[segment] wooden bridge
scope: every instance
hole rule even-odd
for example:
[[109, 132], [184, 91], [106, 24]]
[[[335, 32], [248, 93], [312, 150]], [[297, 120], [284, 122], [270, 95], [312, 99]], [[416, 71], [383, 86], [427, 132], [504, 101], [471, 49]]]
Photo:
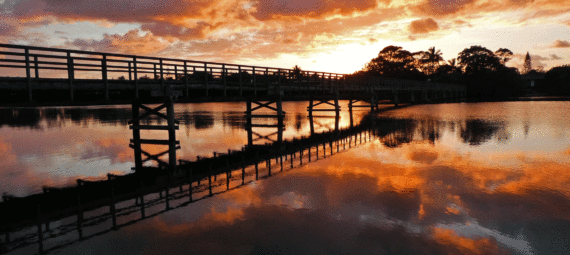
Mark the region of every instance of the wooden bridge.
[[[62, 102], [84, 104], [92, 104], [125, 102], [132, 103], [132, 117], [128, 124], [134, 135], [130, 145], [134, 150], [135, 160], [134, 173], [123, 176], [109, 175], [109, 180], [96, 182], [78, 180], [76, 187], [56, 189], [45, 188], [44, 193], [21, 198], [5, 197], [0, 205], [0, 229], [4, 234], [5, 243], [0, 246], [0, 250], [15, 250], [33, 243], [38, 243], [40, 253], [56, 249], [44, 247], [45, 229], [49, 229], [49, 222], [74, 217], [74, 223], [63, 225], [66, 234], [76, 228], [80, 240], [84, 240], [83, 229], [110, 220], [113, 229], [120, 227], [118, 217], [131, 215], [140, 210], [142, 216], [134, 222], [149, 217], [145, 211], [151, 205], [165, 203], [164, 212], [173, 208], [172, 201], [185, 198], [183, 206], [197, 199], [193, 194], [203, 192], [205, 197], [214, 195], [218, 176], [225, 176], [226, 191], [230, 189], [231, 178], [241, 178], [241, 185], [245, 185], [247, 176], [260, 177], [260, 163], [265, 162], [265, 174], [270, 177], [275, 170], [287, 168], [287, 157], [291, 168], [334, 153], [371, 139], [393, 133], [399, 127], [393, 123], [377, 123], [372, 117], [345, 130], [338, 129], [339, 99], [349, 100], [349, 112], [354, 107], [368, 107], [372, 110], [378, 109], [379, 102], [393, 104], [457, 100], [465, 97], [465, 86], [415, 81], [393, 80], [333, 73], [174, 59], [0, 44], [0, 75], [9, 77], [0, 77], [0, 104], [30, 106]], [[244, 114], [249, 144], [239, 151], [217, 154], [213, 158], [190, 161], [177, 159], [176, 150], [180, 147], [175, 135], [179, 122], [175, 119], [173, 103], [178, 102], [234, 100], [247, 102], [247, 110]], [[282, 137], [285, 112], [282, 106], [282, 100], [308, 100], [307, 110], [311, 119], [311, 136], [284, 142]], [[337, 122], [331, 132], [320, 134], [313, 132], [313, 112], [334, 111]], [[254, 144], [256, 140], [269, 138], [253, 131], [257, 128], [274, 128], [277, 139], [268, 144]], [[168, 140], [141, 138], [141, 130], [159, 130], [168, 132]], [[168, 148], [163, 153], [151, 154], [143, 150], [142, 144], [164, 145]], [[11, 239], [10, 233], [36, 225], [37, 233]], [[141, 120], [152, 115], [165, 119], [167, 125], [145, 125]], [[259, 124], [254, 120], [273, 117], [277, 124]], [[84, 216], [102, 208], [109, 208], [99, 215], [90, 217]], [[146, 161], [156, 161], [157, 167], [144, 167]], [[145, 201], [145, 197], [158, 193], [158, 198]], [[123, 206], [119, 204], [135, 200], [134, 205]], [[163, 103], [152, 107], [144, 105], [151, 102]], [[168, 163], [160, 159], [168, 154]], [[181, 191], [173, 192], [176, 187]]]
[[39, 47], [4, 44], [0, 44], [0, 104], [21, 104], [26, 105], [59, 102], [91, 104], [112, 103], [131, 100], [137, 98], [146, 102], [155, 98], [161, 98], [167, 84], [180, 99], [178, 102], [201, 101], [236, 100], [245, 101], [245, 97], [283, 95], [283, 100], [296, 99], [308, 99], [310, 94], [327, 95], [335, 94], [341, 99], [358, 99], [364, 96], [367, 103], [371, 100], [376, 102], [389, 100], [393, 103], [406, 102], [426, 102], [444, 99], [465, 97], [465, 86], [461, 85], [418, 81], [398, 80], [324, 72], [295, 70], [291, 69], [176, 59]]
[[[219, 153], [214, 157], [179, 162], [176, 172], [162, 171], [161, 167], [144, 167], [133, 173], [120, 176], [108, 174], [108, 180], [96, 181], [77, 180], [77, 186], [61, 188], [45, 188], [43, 193], [20, 198], [4, 198], [4, 202], [0, 203], [0, 229], [4, 237], [4, 243], [0, 243], [0, 250], [6, 252], [26, 249], [26, 247], [35, 246], [34, 250], [42, 254], [56, 251], [80, 241], [86, 240], [190, 204], [243, 186], [256, 180], [270, 177], [278, 174], [350, 149], [362, 144], [379, 139], [392, 139], [395, 133], [401, 132], [411, 124], [403, 120], [397, 123], [367, 118], [358, 125], [282, 142], [262, 145], [245, 146], [242, 150]], [[66, 240], [55, 245], [48, 239]], [[54, 228], [50, 228], [50, 222], [60, 221]], [[384, 141], [390, 145], [393, 141]], [[61, 235], [68, 238], [61, 239]]]

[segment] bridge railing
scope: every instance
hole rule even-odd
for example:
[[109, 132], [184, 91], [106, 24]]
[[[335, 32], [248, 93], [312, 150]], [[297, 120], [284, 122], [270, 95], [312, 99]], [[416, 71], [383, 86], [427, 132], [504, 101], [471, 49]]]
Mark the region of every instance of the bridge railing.
[[307, 87], [330, 85], [343, 78], [345, 74], [310, 71], [303, 71], [281, 68], [199, 61], [179, 59], [142, 56], [63, 49], [16, 45], [0, 44], [0, 62], [1, 76], [8, 76], [22, 78], [26, 78], [30, 81], [40, 78], [56, 78], [69, 80], [71, 88], [75, 79], [89, 79], [102, 80], [108, 87], [108, 81], [113, 79], [137, 82], [141, 80], [159, 80], [176, 81], [185, 85], [198, 84], [214, 84], [239, 87], [268, 87], [273, 84], [280, 84], [284, 86], [296, 86], [300, 89]]
[[246, 89], [256, 95], [258, 90], [264, 90], [267, 94], [276, 93], [279, 88], [281, 92], [286, 91], [302, 94], [312, 91], [351, 93], [373, 93], [385, 91], [440, 91], [465, 91], [465, 86], [461, 85], [419, 81], [389, 79], [377, 77], [352, 75], [324, 72], [296, 70], [292, 69], [200, 61], [85, 51], [42, 47], [0, 44], [0, 76], [9, 76], [18, 78], [18, 85], [4, 85], [16, 90], [28, 91], [28, 99], [32, 101], [33, 90], [46, 89], [48, 85], [42, 81], [52, 78], [58, 82], [58, 89], [69, 89], [71, 101], [74, 97], [74, 91], [85, 87], [85, 81], [104, 86], [105, 99], [109, 99], [109, 90], [135, 90], [135, 97], [138, 97], [140, 88], [151, 89], [147, 84], [176, 84], [176, 90], [182, 90], [186, 97], [189, 93], [189, 89], [204, 89], [207, 97], [209, 89], [223, 90], [224, 97], [227, 90], [239, 91], [240, 96]]

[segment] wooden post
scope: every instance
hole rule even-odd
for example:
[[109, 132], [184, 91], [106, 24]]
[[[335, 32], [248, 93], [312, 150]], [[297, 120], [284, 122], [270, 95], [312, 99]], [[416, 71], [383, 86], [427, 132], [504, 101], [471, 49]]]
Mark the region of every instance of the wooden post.
[[269, 68], [266, 68], [265, 73], [266, 90], [267, 95], [269, 95], [269, 94], [270, 88], [269, 90], [270, 85], [269, 76]]
[[254, 90], [254, 96], [257, 96], [257, 89], [256, 76], [256, 72], [255, 67], [252, 67], [253, 82]]
[[138, 99], [139, 97], [139, 93], [138, 78], [137, 61], [136, 57], [133, 57], [133, 66], [134, 74], [135, 92], [135, 99]]
[[35, 76], [33, 76], [37, 79], [40, 78], [39, 75], [39, 66], [38, 57], [36, 56], [34, 56], [34, 62], [35, 72]]
[[131, 62], [128, 62], [128, 67], [129, 81], [132, 81], [132, 73], [131, 66]]
[[[174, 115], [174, 107], [173, 109], [174, 103], [173, 96], [168, 94], [167, 116], [169, 143], [169, 176], [177, 170], [176, 155], [177, 146], [176, 145], [176, 129]], [[167, 91], [172, 92], [168, 88]]]
[[109, 86], [108, 82], [107, 63], [107, 57], [104, 53], [103, 55], [102, 64], [102, 77], [104, 82], [105, 90], [105, 100], [108, 101], [109, 99]]
[[163, 59], [159, 59], [160, 71], [159, 69], [160, 73], [161, 89], [162, 90], [165, 92], [165, 97], [169, 97], [168, 96], [166, 93], [166, 82], [164, 78], [164, 72], [163, 63]]
[[204, 63], [204, 76], [206, 89], [205, 90], [206, 97], [210, 96], [209, 95], [209, 89], [208, 74], [207, 63]]
[[174, 80], [178, 80], [178, 65], [174, 64], [174, 70], [175, 68], [174, 73]]
[[137, 172], [141, 170], [143, 166], [142, 159], [141, 139], [140, 132], [140, 122], [139, 118], [140, 102], [138, 99], [134, 99], [132, 105], [132, 116], [133, 120], [136, 120], [132, 122], [133, 138], [133, 145], [135, 161], [135, 172]]
[[246, 107], [247, 107], [246, 116], [246, 128], [248, 132], [248, 145], [251, 146], [253, 145], [252, 122], [252, 105], [251, 98], [247, 98]]
[[154, 70], [154, 75], [153, 79], [156, 79], [154, 80], [158, 79], [157, 70], [157, 64], [155, 63], [153, 64]]
[[239, 95], [242, 96], [243, 96], [243, 90], [242, 86], [243, 88], [242, 75], [241, 66], [238, 66], [239, 78]]
[[[32, 83], [31, 78], [30, 61], [29, 50], [27, 47], [25, 50], [25, 60], [27, 84], [28, 92], [28, 101], [31, 102], [33, 101], [32, 94]], [[37, 58], [35, 63], [36, 65], [36, 71], [37, 69]]]
[[223, 89], [223, 96], [226, 97], [227, 95], [227, 86], [226, 77], [227, 73], [226, 73], [227, 71], [225, 67], [225, 64], [222, 64], [222, 73]]
[[68, 50], [67, 55], [67, 67], [70, 92], [70, 99], [73, 103], [74, 99], [74, 82], [73, 84], [74, 76], [74, 68], [73, 59], [71, 58], [71, 54]]
[[187, 97], [189, 96], [188, 88], [189, 84], [188, 80], [188, 76], [187, 61], [184, 61], [184, 96]]

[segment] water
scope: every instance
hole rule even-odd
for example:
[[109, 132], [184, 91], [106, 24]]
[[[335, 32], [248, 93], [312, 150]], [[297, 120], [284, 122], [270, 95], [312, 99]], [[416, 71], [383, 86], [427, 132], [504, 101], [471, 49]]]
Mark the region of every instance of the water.
[[[377, 114], [377, 124], [390, 131], [372, 141], [321, 160], [297, 167], [258, 181], [250, 178], [247, 185], [236, 188], [99, 236], [55, 250], [63, 254], [89, 253], [94, 254], [154, 253], [175, 254], [434, 254], [570, 254], [570, 238], [570, 106], [569, 102], [501, 102], [497, 103], [451, 104], [412, 106]], [[128, 141], [132, 136], [126, 124], [131, 115], [128, 107], [42, 109], [37, 113], [5, 113], [0, 134], [2, 191], [19, 196], [38, 192], [42, 186], [59, 186], [74, 182], [78, 178], [103, 178], [107, 172], [127, 173], [133, 165]], [[210, 156], [216, 151], [238, 150], [247, 142], [247, 133], [243, 128], [245, 103], [177, 104], [176, 111], [182, 123], [178, 136], [181, 141], [179, 157], [192, 159], [198, 156]], [[311, 134], [304, 101], [284, 105], [287, 115], [285, 139]], [[319, 118], [316, 132], [334, 128], [334, 118]], [[345, 128], [350, 125], [345, 101], [339, 127]], [[48, 248], [75, 238], [68, 235], [45, 243]], [[358, 122], [366, 112], [362, 109], [352, 117]], [[95, 231], [110, 228], [108, 223], [91, 228]], [[19, 251], [37, 252], [37, 245]], [[147, 214], [160, 209], [149, 208]]]

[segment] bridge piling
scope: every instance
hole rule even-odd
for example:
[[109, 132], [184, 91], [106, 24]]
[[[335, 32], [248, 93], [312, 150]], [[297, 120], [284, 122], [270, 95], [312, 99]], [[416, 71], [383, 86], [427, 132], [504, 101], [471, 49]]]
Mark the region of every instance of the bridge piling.
[[[25, 61], [26, 75], [26, 79], [28, 91], [28, 101], [31, 102], [33, 101], [32, 94], [32, 84], [30, 66], [30, 60], [29, 49], [25, 49]], [[37, 73], [37, 57], [35, 63], [36, 68], [35, 68]]]
[[69, 51], [67, 51], [67, 65], [69, 89], [70, 89], [70, 101], [73, 102], [74, 100], [74, 82], [73, 84], [74, 76], [74, 67], [73, 58], [71, 58], [71, 52]]
[[102, 78], [104, 82], [105, 92], [105, 101], [108, 101], [109, 99], [109, 85], [107, 67], [107, 55], [105, 54], [103, 54], [102, 63]]

